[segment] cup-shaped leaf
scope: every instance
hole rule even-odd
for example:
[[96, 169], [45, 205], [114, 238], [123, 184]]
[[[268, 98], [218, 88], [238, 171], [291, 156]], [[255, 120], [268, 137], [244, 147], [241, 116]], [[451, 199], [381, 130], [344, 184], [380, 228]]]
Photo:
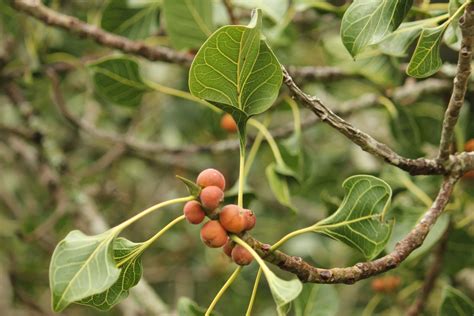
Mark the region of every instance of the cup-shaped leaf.
[[444, 33], [448, 25], [446, 23], [439, 26], [431, 28], [424, 28], [418, 41], [417, 45], [407, 68], [407, 75], [418, 78], [425, 78], [437, 72], [442, 65], [442, 61], [440, 57], [440, 45], [442, 41]]
[[142, 251], [137, 251], [141, 244], [139, 243], [134, 243], [124, 238], [121, 237], [116, 239], [113, 244], [114, 252], [114, 259], [117, 264], [124, 262], [120, 267], [120, 275], [116, 282], [104, 292], [85, 298], [78, 302], [78, 303], [91, 306], [101, 310], [108, 310], [127, 297], [129, 293], [129, 289], [138, 284], [142, 275], [142, 268], [141, 257]]
[[342, 40], [345, 46], [352, 56], [355, 57], [367, 46], [379, 43], [385, 37], [397, 29], [404, 19], [412, 6], [414, 0], [399, 0], [395, 1], [389, 0], [355, 0], [346, 11], [342, 20], [341, 31]]
[[392, 228], [392, 223], [385, 222], [384, 217], [390, 203], [392, 191], [389, 185], [384, 181], [378, 178], [367, 175], [357, 175], [349, 178], [344, 181], [343, 186], [345, 193], [344, 199], [338, 210], [329, 217], [319, 222], [313, 226], [315, 232], [321, 233], [345, 243], [350, 246], [360, 251], [367, 259], [371, 259], [378, 255], [384, 248], [389, 239]]
[[212, 8], [213, 4], [212, 1], [206, 0], [165, 0], [163, 4], [163, 13], [166, 24], [166, 28], [172, 45], [178, 49], [195, 48], [200, 47], [212, 32], [214, 28], [212, 16]]
[[112, 229], [99, 235], [92, 236], [88, 236], [77, 230], [69, 233], [57, 246], [52, 256], [49, 272], [50, 285], [52, 296], [52, 306], [54, 311], [59, 312], [72, 303], [95, 294], [103, 292], [110, 288], [117, 280], [120, 274], [120, 269], [116, 267], [113, 252], [113, 241], [116, 236], [117, 232]]
[[139, 105], [144, 94], [152, 90], [143, 80], [139, 71], [139, 65], [135, 60], [125, 57], [112, 57], [103, 59], [90, 65], [94, 72], [94, 80], [95, 88], [98, 94], [110, 101], [118, 104], [131, 107]]
[[277, 306], [278, 315], [286, 315], [289, 308], [289, 304], [298, 297], [301, 292], [303, 287], [301, 282], [297, 279], [288, 280], [284, 280], [278, 277], [272, 272], [268, 268], [264, 268], [263, 271], [267, 280], [274, 300]]
[[192, 94], [210, 102], [232, 115], [239, 127], [241, 139], [245, 134], [245, 125], [249, 117], [266, 111], [272, 104], [277, 97], [282, 80], [282, 73], [280, 64], [271, 50], [264, 41], [260, 39], [262, 19], [260, 10], [255, 10], [249, 26], [224, 26], [212, 34], [199, 50], [192, 64], [189, 75], [189, 89]]

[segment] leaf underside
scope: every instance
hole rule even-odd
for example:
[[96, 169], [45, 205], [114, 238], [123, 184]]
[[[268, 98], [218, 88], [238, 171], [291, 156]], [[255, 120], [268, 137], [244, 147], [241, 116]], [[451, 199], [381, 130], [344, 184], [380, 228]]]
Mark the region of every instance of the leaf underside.
[[442, 25], [432, 28], [427, 28], [423, 29], [416, 48], [409, 63], [407, 70], [407, 74], [413, 77], [420, 78], [427, 77], [437, 72], [442, 65], [442, 61], [440, 57], [440, 46], [446, 26], [447, 25]]

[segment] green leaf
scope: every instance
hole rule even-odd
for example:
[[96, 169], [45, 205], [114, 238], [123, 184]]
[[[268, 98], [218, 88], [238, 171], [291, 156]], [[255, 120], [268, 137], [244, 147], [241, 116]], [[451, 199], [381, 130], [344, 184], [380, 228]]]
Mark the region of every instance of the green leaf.
[[418, 41], [416, 48], [410, 61], [407, 70], [407, 75], [417, 78], [425, 78], [437, 72], [442, 65], [442, 61], [440, 57], [440, 46], [445, 29], [446, 31], [447, 24], [443, 24], [439, 26], [431, 28], [424, 28]]
[[276, 168], [276, 163], [272, 163], [266, 167], [266, 175], [271, 189], [275, 197], [279, 203], [289, 208], [294, 212], [297, 210], [292, 206], [290, 192], [286, 178], [283, 176], [278, 174]]
[[143, 39], [149, 36], [152, 32], [155, 25], [157, 25], [158, 8], [156, 4], [152, 4], [141, 8], [131, 8], [129, 5], [129, 1], [125, 0], [112, 0], [105, 8], [102, 15], [101, 23], [101, 27], [108, 31], [133, 39]]
[[423, 28], [432, 26], [436, 26], [436, 24], [440, 19], [436, 17], [434, 18], [427, 19], [411, 22], [402, 23], [397, 30], [386, 37], [384, 39], [379, 45], [382, 52], [386, 54], [398, 57], [405, 57], [410, 46], [413, 42], [420, 34]]
[[163, 13], [166, 24], [166, 28], [172, 45], [178, 49], [182, 49], [197, 48], [201, 46], [211, 34], [214, 29], [212, 17], [212, 1], [206, 0], [165, 0], [163, 4]]
[[357, 175], [349, 178], [344, 181], [343, 186], [345, 193], [344, 199], [338, 210], [329, 217], [321, 221], [314, 225], [314, 232], [321, 233], [345, 243], [350, 246], [358, 250], [368, 259], [372, 259], [378, 255], [384, 248], [389, 239], [391, 232], [392, 224], [384, 222], [384, 216], [388, 208], [392, 194], [390, 186], [384, 181], [378, 178], [367, 175]]
[[455, 50], [460, 50], [461, 46], [462, 35], [461, 30], [459, 27], [459, 19], [462, 14], [461, 10], [456, 17], [455, 14], [457, 11], [466, 0], [450, 0], [448, 7], [449, 14], [452, 20], [447, 29], [444, 36], [444, 40], [446, 44], [450, 47]]
[[447, 244], [447, 248], [445, 256], [447, 258], [456, 258], [456, 260], [447, 260], [443, 265], [443, 270], [449, 275], [454, 275], [461, 270], [466, 267], [474, 267], [474, 254], [472, 250], [472, 245], [474, 245], [474, 232], [468, 228], [464, 229], [456, 229], [450, 232], [449, 239]]
[[[232, 187], [225, 192], [224, 200], [224, 204], [237, 204], [238, 202], [238, 197], [239, 185], [238, 180], [237, 180]], [[250, 204], [256, 197], [255, 190], [246, 183], [244, 183], [243, 197], [244, 203], [244, 208], [248, 208]]]
[[294, 304], [295, 316], [335, 316], [337, 313], [339, 308], [340, 302], [337, 291], [335, 289], [334, 285], [310, 284], [306, 284], [300, 296], [295, 300]]
[[440, 316], [448, 315], [451, 316], [471, 316], [474, 312], [474, 303], [470, 298], [460, 291], [450, 286], [446, 286], [443, 291], [443, 297], [439, 312]]
[[355, 0], [348, 8], [342, 20], [341, 31], [342, 40], [345, 46], [352, 56], [355, 57], [366, 47], [370, 45], [376, 44], [383, 40], [389, 34], [397, 29], [404, 19], [412, 6], [414, 0]]
[[243, 26], [225, 26], [216, 31], [201, 47], [192, 64], [189, 76], [189, 89], [192, 94], [210, 102], [232, 115], [239, 127], [241, 143], [245, 143], [245, 126], [249, 117], [264, 112], [272, 105], [278, 94], [282, 79], [281, 66], [273, 53], [264, 41], [260, 40], [262, 19], [260, 10], [256, 10], [250, 23], [247, 27]]
[[190, 194], [191, 195], [197, 198], [199, 195], [201, 191], [201, 188], [194, 182], [193, 181], [183, 177], [176, 175], [176, 177], [184, 183], [187, 188], [187, 189]]
[[248, 9], [258, 8], [262, 10], [266, 16], [270, 18], [276, 23], [281, 22], [285, 15], [288, 9], [288, 0], [233, 0], [233, 5], [238, 7], [242, 7]]
[[[196, 303], [192, 300], [186, 297], [181, 297], [178, 301], [177, 306], [177, 310], [178, 316], [204, 316], [206, 312], [206, 308], [201, 307]], [[217, 315], [217, 313], [213, 312], [209, 315]]]
[[116, 238], [113, 244], [114, 252], [114, 258], [117, 265], [122, 261], [126, 261], [120, 266], [120, 274], [118, 279], [112, 286], [102, 293], [96, 294], [81, 300], [79, 303], [85, 305], [91, 306], [104, 311], [108, 310], [127, 297], [129, 293], [129, 289], [138, 284], [142, 275], [142, 268], [141, 257], [142, 251], [137, 251], [141, 244], [139, 243], [134, 243], [124, 238]]
[[141, 102], [142, 96], [147, 92], [152, 91], [152, 89], [145, 84], [139, 72], [139, 66], [137, 62], [130, 58], [122, 57], [113, 57], [109, 58], [103, 59], [98, 62], [90, 65], [94, 72], [94, 77], [93, 77], [96, 90], [99, 94], [108, 100], [115, 103], [126, 106], [138, 106]]
[[284, 280], [278, 277], [272, 272], [268, 268], [263, 270], [271, 291], [274, 300], [277, 306], [278, 315], [285, 315], [289, 309], [289, 304], [298, 297], [301, 292], [303, 287], [301, 282], [297, 279], [288, 280]]
[[98, 235], [92, 236], [88, 236], [76, 230], [69, 233], [57, 246], [52, 256], [49, 272], [50, 285], [52, 294], [52, 307], [55, 312], [60, 312], [70, 304], [74, 302], [98, 293], [104, 292], [116, 282], [120, 274], [120, 270], [116, 266], [113, 254], [113, 242], [118, 231], [110, 230]]

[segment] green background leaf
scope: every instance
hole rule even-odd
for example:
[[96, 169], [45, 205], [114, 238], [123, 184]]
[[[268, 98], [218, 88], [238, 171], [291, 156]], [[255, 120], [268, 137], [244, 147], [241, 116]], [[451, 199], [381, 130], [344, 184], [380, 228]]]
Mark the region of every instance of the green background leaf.
[[120, 269], [117, 268], [113, 256], [113, 241], [116, 235], [115, 231], [110, 230], [99, 235], [93, 236], [88, 236], [76, 230], [69, 233], [57, 246], [52, 257], [49, 272], [52, 301], [53, 310], [57, 312], [61, 311], [73, 302], [78, 301], [86, 297], [105, 291], [116, 282], [120, 274]]
[[302, 292], [298, 298], [294, 302], [294, 308], [295, 316], [335, 316], [338, 311], [340, 302], [339, 297], [334, 285], [310, 284], [305, 284]]
[[386, 36], [398, 28], [404, 19], [413, 4], [413, 0], [355, 0], [346, 11], [342, 20], [341, 31], [342, 42], [353, 57], [357, 56], [367, 46], [378, 43]]
[[206, 0], [165, 0], [163, 4], [163, 13], [166, 24], [166, 29], [169, 35], [172, 45], [178, 49], [197, 48], [201, 46], [211, 34], [214, 29], [212, 17], [212, 1]]
[[[83, 299], [78, 303], [91, 306], [101, 310], [108, 310], [127, 297], [129, 293], [129, 289], [138, 284], [142, 275], [141, 251], [136, 252], [138, 253], [132, 255], [124, 264], [120, 266], [120, 274], [118, 279], [110, 288], [103, 292]], [[140, 247], [141, 243], [134, 243], [122, 237], [114, 240], [113, 246], [114, 250], [114, 259], [117, 264], [132, 254], [136, 249]]]
[[345, 195], [343, 202], [337, 211], [329, 217], [317, 223], [314, 227], [314, 232], [323, 233], [348, 245], [358, 250], [368, 259], [372, 259], [380, 253], [384, 248], [390, 237], [392, 225], [388, 223], [384, 222], [384, 217], [390, 202], [392, 191], [389, 185], [384, 181], [376, 177], [365, 175], [357, 175], [346, 179], [343, 184]]
[[128, 0], [111, 0], [102, 13], [101, 27], [108, 31], [133, 39], [143, 39], [149, 36], [157, 26], [158, 6], [154, 4], [138, 8], [131, 8]]
[[443, 292], [443, 300], [441, 304], [439, 312], [439, 316], [449, 315], [450, 316], [469, 316], [473, 314], [474, 310], [474, 304], [472, 300], [460, 291], [450, 286], [446, 286]]
[[126, 106], [138, 106], [141, 102], [143, 95], [148, 92], [153, 90], [145, 84], [139, 72], [139, 66], [137, 62], [130, 58], [124, 57], [110, 57], [90, 65], [94, 72], [93, 78], [96, 90], [99, 94], [108, 100], [115, 103]]
[[278, 202], [283, 205], [287, 207], [294, 212], [297, 210], [292, 205], [290, 192], [288, 184], [286, 177], [281, 175], [277, 172], [275, 163], [270, 163], [272, 164], [268, 165], [265, 171], [268, 182], [273, 193]]

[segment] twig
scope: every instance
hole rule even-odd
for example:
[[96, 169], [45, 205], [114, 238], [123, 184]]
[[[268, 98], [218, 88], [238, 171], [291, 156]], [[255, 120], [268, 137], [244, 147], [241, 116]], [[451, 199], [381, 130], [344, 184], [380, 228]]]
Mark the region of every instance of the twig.
[[432, 264], [426, 274], [422, 289], [415, 301], [409, 308], [406, 315], [409, 316], [414, 316], [418, 315], [423, 312], [429, 296], [432, 291], [435, 284], [437, 278], [441, 271], [444, 257], [446, 251], [450, 233], [451, 229], [451, 223], [444, 233], [439, 241], [433, 254], [433, 260]]
[[388, 254], [380, 258], [373, 261], [358, 263], [352, 267], [325, 269], [317, 268], [304, 261], [302, 258], [291, 256], [279, 251], [269, 252], [270, 246], [261, 242], [250, 236], [244, 238], [246, 242], [256, 250], [259, 255], [267, 261], [276, 265], [283, 270], [288, 271], [294, 274], [303, 282], [318, 283], [339, 283], [352, 284], [358, 281], [387, 271], [395, 268], [402, 262], [417, 248], [421, 245], [432, 227], [445, 208], [451, 196], [457, 177], [450, 177], [445, 179], [433, 204], [416, 226], [396, 245], [394, 250]]
[[445, 162], [448, 159], [451, 152], [451, 146], [453, 139], [454, 128], [457, 122], [464, 101], [471, 72], [471, 62], [472, 58], [474, 41], [474, 3], [470, 3], [466, 8], [464, 14], [459, 20], [459, 24], [462, 34], [461, 48], [459, 54], [456, 75], [454, 79], [454, 85], [452, 93], [444, 118], [439, 149], [438, 158], [441, 162]]

